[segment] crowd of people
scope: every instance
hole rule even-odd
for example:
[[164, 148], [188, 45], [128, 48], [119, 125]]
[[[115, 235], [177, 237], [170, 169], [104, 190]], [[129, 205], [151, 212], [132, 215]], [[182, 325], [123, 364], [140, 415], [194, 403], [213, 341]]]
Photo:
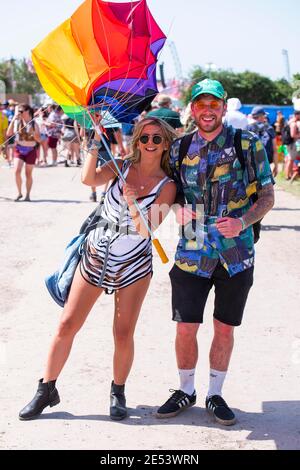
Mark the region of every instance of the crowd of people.
[[[24, 103], [19, 104], [11, 99], [0, 105], [0, 147], [2, 155], [6, 161], [6, 165], [14, 168], [17, 191], [15, 201], [21, 201], [23, 196], [21, 171], [25, 163], [26, 191], [24, 201], [30, 201], [30, 193], [32, 186], [32, 174], [35, 166], [57, 166], [60, 162], [67, 167], [74, 166], [81, 166], [93, 136], [93, 131], [80, 127], [78, 123], [64, 113], [59, 106], [52, 104], [38, 108], [33, 108]], [[240, 111], [242, 104], [238, 98], [229, 98], [227, 102], [227, 107], [223, 122], [236, 128], [247, 129], [257, 134], [264, 144], [269, 160], [273, 167], [273, 176], [278, 174], [278, 162], [282, 161], [285, 178], [291, 182], [300, 176], [300, 111], [297, 111], [286, 121], [281, 111], [277, 111], [277, 119], [272, 125], [269, 121], [268, 114], [262, 106], [255, 106], [248, 117]], [[168, 95], [160, 94], [155, 102], [141, 116], [157, 117], [167, 122], [176, 132], [177, 136], [192, 132], [195, 126], [191, 111], [191, 103], [184, 109], [172, 107], [172, 100]], [[130, 150], [134, 124], [121, 124], [111, 119], [105, 127], [105, 137], [113, 155], [124, 157]], [[98, 198], [96, 188], [91, 187], [90, 200], [96, 202]], [[103, 161], [108, 160], [107, 152], [104, 147], [101, 153]], [[105, 186], [101, 191], [100, 200], [105, 192]]]
[[[241, 103], [237, 98], [228, 99], [222, 83], [206, 78], [193, 86], [189, 105], [183, 113], [173, 109], [170, 97], [163, 95], [132, 124], [124, 126], [112, 119], [109, 124], [102, 114], [94, 113], [95, 129], [86, 129], [64, 114], [62, 109], [55, 105], [35, 110], [27, 104], [5, 103], [0, 114], [1, 144], [7, 160], [11, 164], [13, 146], [15, 177], [18, 192], [15, 202], [23, 199], [21, 171], [25, 163], [26, 188], [25, 201], [30, 201], [34, 165], [47, 165], [50, 155], [52, 167], [59, 165], [59, 148], [66, 149], [65, 165], [82, 166], [82, 182], [91, 188], [91, 200], [97, 201], [97, 186], [103, 192], [99, 206], [99, 223], [84, 236], [77, 265], [71, 280], [61, 319], [50, 347], [44, 373], [34, 397], [19, 413], [20, 420], [33, 420], [48, 406], [52, 407], [60, 402], [56, 382], [69, 356], [74, 339], [98, 298], [104, 293], [115, 295], [113, 374], [110, 395], [110, 418], [122, 421], [127, 415], [125, 384], [133, 363], [135, 326], [152, 277], [152, 233], [162, 222], [172, 207], [175, 211], [180, 233], [174, 264], [169, 274], [172, 293], [172, 318], [177, 324], [175, 348], [180, 385], [157, 411], [157, 418], [171, 418], [196, 403], [195, 372], [198, 359], [197, 333], [201, 324], [208, 295], [214, 285], [215, 291], [215, 306], [213, 316], [214, 334], [209, 355], [210, 366], [209, 385], [205, 400], [205, 407], [218, 423], [227, 426], [236, 423], [235, 414], [222, 396], [223, 384], [229, 368], [234, 342], [234, 330], [241, 324], [248, 295], [252, 286], [255, 257], [254, 245], [260, 221], [274, 205], [274, 178], [278, 173], [278, 154], [286, 152], [285, 177], [292, 181], [299, 175], [300, 114], [297, 110], [287, 123], [279, 111], [274, 126], [269, 123], [268, 114], [262, 106], [255, 106], [249, 117], [240, 113]], [[201, 207], [201, 221], [199, 225], [199, 207]]]

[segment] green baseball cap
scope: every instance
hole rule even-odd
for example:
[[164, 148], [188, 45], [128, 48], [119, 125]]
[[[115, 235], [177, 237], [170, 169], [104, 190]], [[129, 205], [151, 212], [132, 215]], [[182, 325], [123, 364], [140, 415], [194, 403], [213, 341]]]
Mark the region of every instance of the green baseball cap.
[[209, 94], [214, 96], [222, 100], [226, 100], [227, 94], [224, 89], [221, 83], [218, 81], [210, 79], [204, 79], [192, 87], [191, 100], [193, 101], [198, 97], [203, 94]]

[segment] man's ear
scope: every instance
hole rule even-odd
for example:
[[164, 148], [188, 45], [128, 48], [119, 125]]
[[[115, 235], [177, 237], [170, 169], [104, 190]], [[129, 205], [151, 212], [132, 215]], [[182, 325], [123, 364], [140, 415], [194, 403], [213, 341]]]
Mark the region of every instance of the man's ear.
[[194, 103], [191, 103], [191, 114], [193, 118], [195, 117], [194, 112]]
[[223, 114], [222, 114], [224, 117], [227, 111], [227, 103], [224, 104]]

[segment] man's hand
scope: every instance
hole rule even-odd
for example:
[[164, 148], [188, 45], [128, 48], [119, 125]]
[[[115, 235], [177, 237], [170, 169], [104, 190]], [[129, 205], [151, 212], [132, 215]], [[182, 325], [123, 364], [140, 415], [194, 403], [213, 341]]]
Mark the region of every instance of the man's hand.
[[176, 215], [176, 220], [179, 225], [185, 225], [197, 217], [194, 211], [188, 207], [181, 207], [177, 210]]
[[219, 218], [216, 223], [218, 231], [226, 238], [233, 238], [239, 235], [242, 230], [243, 225], [241, 220], [233, 218], [227, 217], [222, 217], [224, 218]]

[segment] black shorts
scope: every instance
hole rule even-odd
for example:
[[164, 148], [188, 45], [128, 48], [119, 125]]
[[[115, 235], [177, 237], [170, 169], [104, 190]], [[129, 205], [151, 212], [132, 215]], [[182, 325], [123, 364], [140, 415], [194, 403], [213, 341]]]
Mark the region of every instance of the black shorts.
[[169, 274], [172, 287], [172, 308], [174, 321], [190, 323], [203, 323], [203, 318], [204, 310], [210, 289], [215, 286], [214, 318], [223, 323], [233, 326], [238, 326], [241, 324], [244, 310], [249, 291], [253, 283], [253, 267], [247, 269], [231, 277], [219, 262], [211, 278], [205, 278], [184, 271], [174, 265]]

